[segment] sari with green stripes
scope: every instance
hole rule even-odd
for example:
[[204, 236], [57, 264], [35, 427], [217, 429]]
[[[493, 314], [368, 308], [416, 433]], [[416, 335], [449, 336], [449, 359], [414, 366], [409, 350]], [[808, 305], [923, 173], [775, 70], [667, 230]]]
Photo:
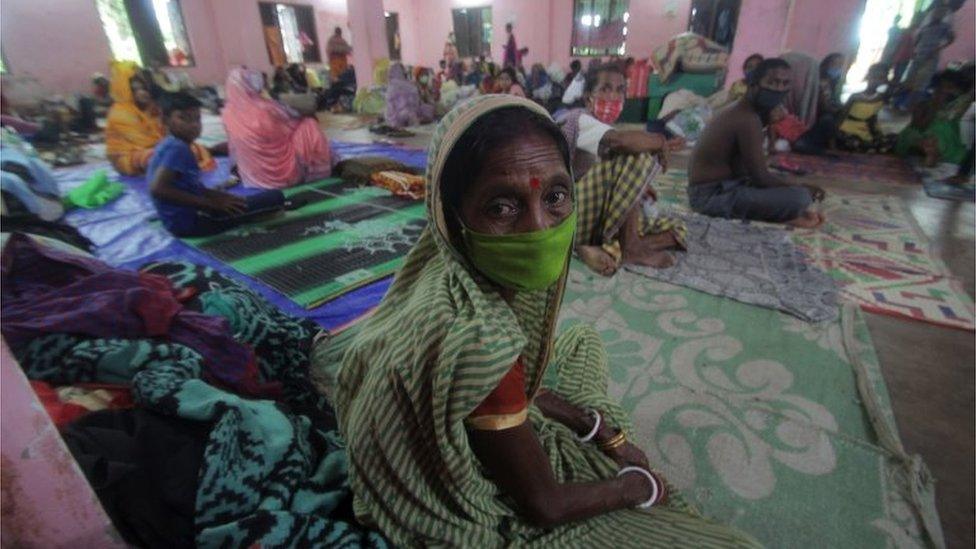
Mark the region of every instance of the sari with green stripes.
[[[542, 108], [525, 99], [496, 95], [479, 97], [459, 105], [442, 120], [432, 136], [427, 171], [427, 211], [429, 223], [373, 317], [352, 329], [318, 344], [312, 356], [316, 376], [333, 370], [332, 394], [348, 451], [355, 512], [361, 522], [378, 528], [397, 545], [489, 547], [516, 545], [710, 547], [751, 546], [755, 543], [735, 530], [707, 522], [677, 496], [668, 505], [645, 512], [625, 510], [551, 529], [542, 529], [527, 523], [487, 475], [469, 445], [464, 420], [498, 384], [520, 355], [526, 368], [526, 393], [530, 400], [542, 383], [578, 405], [598, 408], [616, 425], [627, 430], [629, 423], [624, 413], [607, 396], [607, 355], [594, 329], [579, 326], [555, 338], [554, 329], [567, 273], [551, 289], [519, 293], [509, 305], [492, 285], [472, 268], [448, 231], [439, 188], [440, 176], [454, 143], [477, 119], [495, 109], [516, 106], [548, 116]], [[580, 444], [569, 429], [544, 417], [532, 404], [528, 415], [559, 480], [571, 482], [613, 478], [618, 468], [592, 444]]]

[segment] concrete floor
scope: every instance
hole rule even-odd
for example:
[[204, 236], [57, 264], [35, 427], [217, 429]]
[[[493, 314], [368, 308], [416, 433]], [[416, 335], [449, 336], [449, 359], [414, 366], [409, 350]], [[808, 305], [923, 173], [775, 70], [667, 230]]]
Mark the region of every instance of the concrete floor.
[[[976, 488], [976, 374], [976, 347], [973, 333], [965, 331], [869, 313], [864, 313], [888, 388], [902, 439], [908, 452], [920, 454], [937, 480], [936, 492], [937, 504], [949, 548], [970, 548], [976, 544]], [[905, 200], [919, 225], [932, 243], [933, 251], [946, 260], [952, 274], [962, 280], [972, 297], [976, 284], [974, 269], [976, 238], [976, 209], [972, 203], [960, 203], [929, 198], [920, 187], [877, 182], [857, 184], [860, 192], [894, 194]], [[334, 118], [322, 115], [323, 125], [328, 126], [330, 137], [344, 141], [369, 142], [379, 138], [364, 129], [342, 129], [336, 126], [349, 126], [348, 117]], [[409, 146], [426, 148], [433, 126], [417, 128], [415, 137], [391, 140]], [[808, 175], [803, 181], [820, 185], [826, 190], [844, 188], [843, 184]], [[678, 154], [672, 164], [682, 169], [687, 163], [687, 154]]]

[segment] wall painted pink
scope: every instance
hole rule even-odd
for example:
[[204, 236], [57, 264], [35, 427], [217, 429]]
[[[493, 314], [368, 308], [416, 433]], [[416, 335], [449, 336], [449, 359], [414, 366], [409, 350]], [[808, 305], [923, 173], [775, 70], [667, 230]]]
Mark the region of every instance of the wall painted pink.
[[[493, 57], [500, 61], [506, 37], [503, 24], [513, 20], [519, 45], [530, 48], [526, 61], [569, 65], [573, 0], [343, 0], [289, 0], [315, 8], [319, 42], [323, 48], [335, 25], [343, 25], [355, 50], [366, 48], [356, 65], [366, 64], [361, 73], [369, 73], [374, 58], [386, 56], [385, 25], [376, 8], [399, 13], [403, 58], [406, 63], [433, 66], [441, 59], [446, 35], [453, 28], [451, 8], [491, 6], [495, 28], [492, 46]], [[55, 92], [87, 91], [92, 72], [107, 72], [111, 54], [93, 1], [29, 0], [3, 0], [0, 24], [4, 53], [13, 74], [33, 74], [46, 89]], [[821, 56], [833, 50], [854, 51], [859, 17], [865, 0], [743, 0], [738, 31], [730, 62], [730, 83], [739, 77], [741, 63], [750, 52], [772, 55], [786, 49], [795, 49]], [[187, 71], [196, 82], [221, 83], [230, 67], [245, 65], [267, 71], [271, 69], [260, 27], [257, 0], [184, 0], [182, 5], [197, 65]], [[631, 0], [627, 55], [643, 57], [672, 36], [685, 30], [691, 0]], [[942, 62], [972, 58], [976, 40], [976, 0], [968, 0], [954, 17], [958, 40], [943, 52]], [[369, 14], [369, 23], [354, 31], [347, 2], [361, 15]], [[47, 39], [51, 35], [60, 37], [56, 46]]]
[[[573, 0], [418, 0], [384, 0], [384, 10], [397, 12], [400, 17], [403, 58], [405, 62], [433, 66], [441, 59], [447, 35], [453, 28], [451, 11], [458, 8], [491, 7], [494, 29], [491, 48], [493, 58], [500, 63], [507, 38], [504, 27], [508, 21], [514, 22], [516, 39], [519, 47], [528, 47], [527, 64], [539, 62], [546, 64], [554, 62], [567, 66], [571, 59], [570, 48], [572, 34]], [[640, 1], [634, 0], [631, 4], [627, 54], [640, 57], [648, 56], [652, 50], [672, 36], [683, 31], [687, 23], [690, 0]]]
[[781, 51], [783, 46], [787, 27], [786, 23], [789, 12], [789, 2], [781, 0], [743, 0], [740, 11], [736, 36], [734, 41], [729, 63], [729, 71], [726, 81], [726, 86], [743, 77], [741, 67], [746, 58], [753, 53], [759, 53], [765, 56], [775, 55]]
[[0, 34], [5, 57], [11, 75], [32, 75], [48, 90], [59, 92], [77, 92], [90, 90], [90, 79], [93, 72], [107, 73], [111, 53], [95, 7], [95, 2], [65, 2], [61, 0], [3, 0], [0, 21]]
[[942, 52], [941, 61], [943, 65], [951, 61], [972, 60], [976, 49], [976, 1], [969, 0], [954, 14], [954, 25], [956, 36], [956, 40]]
[[[839, 52], [844, 54], [850, 62], [856, 54], [859, 41], [858, 34], [866, 0], [796, 0], [789, 24], [789, 31], [786, 37], [785, 50], [801, 51], [819, 59], [832, 52]], [[830, 18], [825, 18], [822, 14], [829, 14]]]
[[354, 37], [352, 61], [356, 68], [357, 85], [362, 86], [372, 85], [372, 67], [377, 60], [388, 57], [388, 45], [386, 37], [386, 29], [382, 0], [352, 0], [348, 3], [349, 15], [349, 24]]
[[[2, 26], [3, 48], [12, 75], [30, 74], [36, 77], [43, 87], [52, 92], [86, 92], [90, 90], [90, 78], [93, 71], [108, 74], [111, 51], [94, 2], [66, 2], [55, 0], [5, 0], [2, 5]], [[227, 68], [224, 61], [225, 49], [218, 37], [211, 0], [186, 0], [181, 4], [192, 49], [196, 59], [196, 66], [186, 69], [191, 78], [200, 83], [213, 83], [223, 81]], [[59, 40], [55, 47], [48, 38], [57, 35]]]

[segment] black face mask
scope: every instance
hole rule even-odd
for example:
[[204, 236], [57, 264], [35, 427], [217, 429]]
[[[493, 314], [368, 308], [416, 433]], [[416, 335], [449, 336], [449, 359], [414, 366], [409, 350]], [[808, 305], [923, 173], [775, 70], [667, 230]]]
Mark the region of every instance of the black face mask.
[[767, 113], [781, 104], [787, 95], [787, 91], [778, 91], [760, 87], [752, 103], [763, 113]]

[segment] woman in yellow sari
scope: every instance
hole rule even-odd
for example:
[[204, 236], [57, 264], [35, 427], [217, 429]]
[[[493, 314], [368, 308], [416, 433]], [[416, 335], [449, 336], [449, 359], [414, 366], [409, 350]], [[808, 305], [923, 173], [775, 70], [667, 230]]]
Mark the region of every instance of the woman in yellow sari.
[[[149, 92], [149, 85], [139, 74], [139, 67], [132, 61], [117, 61], [112, 63], [112, 72], [110, 90], [113, 102], [108, 114], [106, 132], [106, 152], [109, 160], [118, 172], [125, 175], [140, 175], [145, 173], [156, 144], [164, 138], [166, 133], [159, 116], [159, 112]], [[191, 147], [201, 169], [207, 171], [215, 168], [215, 163], [207, 149], [195, 142]]]

